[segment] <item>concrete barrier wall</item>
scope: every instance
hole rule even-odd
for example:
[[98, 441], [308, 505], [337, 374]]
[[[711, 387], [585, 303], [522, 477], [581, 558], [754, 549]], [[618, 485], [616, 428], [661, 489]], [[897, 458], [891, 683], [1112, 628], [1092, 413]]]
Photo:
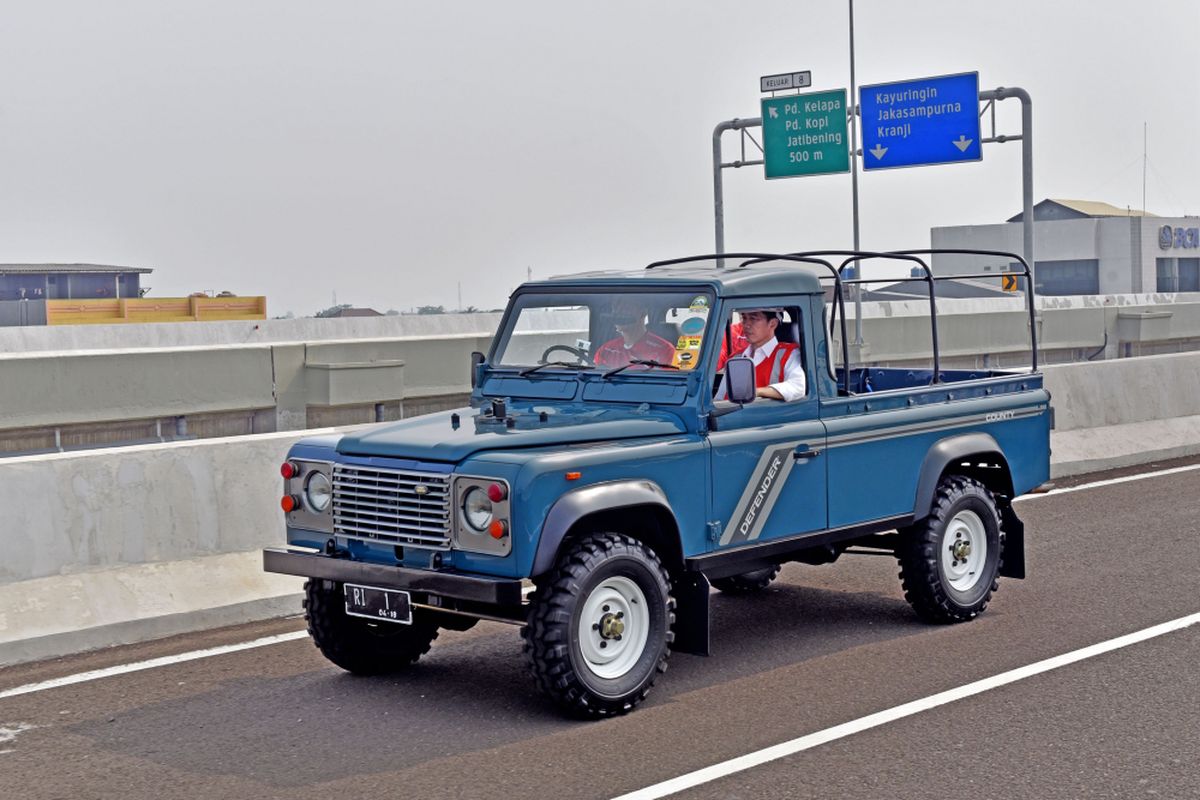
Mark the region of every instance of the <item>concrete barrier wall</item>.
[[84, 423], [99, 419], [116, 420], [270, 407], [275, 405], [271, 347], [260, 345], [229, 345], [207, 348], [153, 349], [55, 352], [13, 355], [0, 360], [0, 408], [4, 409], [0, 429]]
[[284, 524], [278, 506], [281, 484], [278, 468], [291, 444], [307, 432], [134, 446], [87, 452], [16, 457], [0, 460], [0, 507], [6, 509], [0, 531], [0, 584], [124, 565], [165, 562], [251, 550], [284, 540]]
[[[398, 410], [407, 399], [414, 408], [424, 398], [460, 397], [469, 390], [469, 353], [488, 348], [499, 314], [405, 316], [341, 320], [269, 320], [260, 324], [224, 323], [0, 329], [0, 432], [250, 410], [264, 413], [266, 421], [252, 430], [299, 430], [308, 427], [307, 410], [386, 403]], [[1061, 362], [1092, 356], [1107, 358], [1166, 349], [1191, 349], [1200, 343], [1200, 302], [1183, 302], [1196, 296], [1129, 295], [1087, 298], [1042, 298], [1038, 327], [1043, 362]], [[999, 299], [939, 300], [940, 343], [944, 367], [1006, 367], [1028, 362], [1028, 318], [1019, 297]], [[880, 364], [923, 364], [932, 356], [926, 303], [915, 300], [863, 304], [866, 346], [860, 360]], [[540, 328], [523, 332], [533, 350], [548, 330], [576, 330], [580, 319], [569, 314], [548, 313], [535, 319]], [[334, 423], [363, 419], [359, 416], [325, 413], [320, 417]]]
[[[254, 343], [100, 349], [33, 350], [0, 355], [0, 431], [6, 431], [264, 409], [273, 420], [264, 430], [302, 430], [308, 427], [307, 408], [352, 407], [378, 403], [404, 403], [415, 408], [427, 407], [430, 398], [456, 401], [470, 391], [470, 352], [488, 350], [494, 330], [480, 327], [497, 324], [499, 314], [404, 317], [405, 325], [396, 325], [397, 317], [379, 318], [384, 323], [339, 325], [283, 324], [254, 338], [273, 340]], [[133, 343], [137, 333], [152, 341], [198, 340], [192, 329], [206, 326], [147, 325], [110, 330], [105, 326], [79, 326], [101, 331], [100, 342]], [[330, 337], [331, 332], [350, 334], [421, 328], [433, 329], [427, 335]], [[578, 322], [549, 313], [537, 321], [551, 329]], [[31, 338], [65, 345], [74, 339], [51, 335], [62, 329], [50, 328]], [[214, 323], [227, 336], [246, 332], [230, 323]], [[325, 337], [307, 341], [290, 341], [288, 335], [318, 333]], [[302, 322], [357, 323], [361, 320], [307, 320]], [[542, 335], [540, 328], [518, 334], [533, 339]], [[362, 419], [343, 415], [340, 424]], [[423, 327], [412, 322], [430, 319]], [[174, 329], [161, 336], [159, 328]]]
[[1104, 427], [1200, 415], [1200, 352], [1051, 366], [1045, 369], [1045, 385], [1052, 395], [1057, 431]]
[[472, 334], [490, 337], [498, 325], [502, 314], [489, 312], [470, 314], [410, 315], [337, 319], [331, 318], [271, 319], [260, 321], [215, 321], [200, 323], [160, 323], [131, 327], [127, 325], [103, 325], [11, 328], [0, 328], [0, 353], [24, 353], [46, 351], [121, 349], [143, 347], [197, 347], [228, 344], [260, 344], [372, 338], [402, 338]]

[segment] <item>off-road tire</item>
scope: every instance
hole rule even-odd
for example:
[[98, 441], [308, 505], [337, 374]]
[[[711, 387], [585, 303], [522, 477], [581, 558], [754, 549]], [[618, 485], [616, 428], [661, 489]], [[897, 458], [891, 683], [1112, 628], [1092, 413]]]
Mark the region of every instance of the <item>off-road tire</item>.
[[342, 583], [310, 578], [305, 584], [304, 610], [309, 634], [317, 647], [328, 660], [345, 670], [358, 675], [377, 675], [395, 672], [410, 666], [429, 650], [432, 642], [438, 635], [438, 625], [419, 617], [419, 610], [415, 610], [412, 624], [407, 625], [388, 622], [376, 622], [346, 614]]
[[[1004, 536], [995, 500], [990, 491], [976, 480], [961, 476], [947, 476], [939, 483], [929, 516], [900, 532], [900, 544], [896, 551], [905, 598], [920, 618], [931, 623], [956, 623], [972, 619], [984, 611], [998, 585], [998, 576], [1002, 561]], [[953, 557], [956, 535], [951, 530], [974, 526], [976, 521], [982, 526], [975, 533], [967, 532], [966, 536], [984, 544], [987, 552], [969, 567], [961, 566], [947, 567], [943, 555], [944, 548]], [[957, 568], [957, 576], [951, 571]]]
[[[670, 593], [669, 576], [654, 551], [639, 541], [623, 534], [597, 533], [575, 542], [561, 555], [554, 568], [536, 584], [528, 623], [521, 630], [526, 658], [536, 685], [569, 715], [586, 718], [613, 716], [629, 712], [646, 697], [659, 673], [666, 671], [672, 640], [675, 602]], [[632, 602], [623, 635], [629, 638], [624, 644], [612, 640], [597, 644], [603, 636], [596, 620], [581, 618], [601, 598], [612, 586], [635, 587], [634, 601], [618, 597], [613, 606]], [[586, 654], [612, 643], [611, 653], [621, 653], [617, 660], [635, 659], [623, 673], [609, 677], [597, 672], [608, 666], [592, 664]], [[636, 609], [636, 593], [644, 599], [644, 612]], [[645, 641], [639, 650], [632, 647], [644, 633]]]
[[733, 595], [744, 595], [753, 594], [765, 590], [780, 572], [781, 566], [775, 566], [759, 569], [736, 575], [713, 579], [711, 585], [723, 593]]

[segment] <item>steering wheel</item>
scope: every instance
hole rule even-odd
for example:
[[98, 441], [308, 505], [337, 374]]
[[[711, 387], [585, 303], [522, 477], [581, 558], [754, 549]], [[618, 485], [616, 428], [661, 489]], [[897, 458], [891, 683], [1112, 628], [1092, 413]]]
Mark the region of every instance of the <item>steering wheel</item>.
[[573, 355], [580, 364], [586, 363], [588, 356], [587, 352], [581, 349], [562, 344], [554, 344], [547, 348], [542, 354], [539, 359], [539, 364], [545, 364], [550, 361], [549, 356], [556, 351], [565, 351]]

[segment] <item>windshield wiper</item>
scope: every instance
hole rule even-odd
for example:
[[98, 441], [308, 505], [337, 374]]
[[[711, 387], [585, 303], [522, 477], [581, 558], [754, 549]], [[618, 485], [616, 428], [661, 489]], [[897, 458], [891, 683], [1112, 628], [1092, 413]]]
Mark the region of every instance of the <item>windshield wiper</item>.
[[577, 362], [551, 361], [525, 369], [518, 373], [519, 377], [523, 377], [548, 367], [554, 367], [578, 369], [582, 370], [591, 368], [591, 365]]
[[677, 366], [660, 362], [652, 359], [631, 359], [629, 363], [615, 368], [602, 374], [602, 378], [606, 379], [635, 365], [639, 365], [679, 370]]

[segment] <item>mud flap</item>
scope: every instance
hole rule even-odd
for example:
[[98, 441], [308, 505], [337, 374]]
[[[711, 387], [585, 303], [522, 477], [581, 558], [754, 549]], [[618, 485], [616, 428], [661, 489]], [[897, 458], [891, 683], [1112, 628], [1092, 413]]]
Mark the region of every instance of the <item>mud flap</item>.
[[673, 591], [676, 601], [674, 632], [674, 639], [671, 647], [673, 651], [705, 656], [710, 655], [709, 642], [710, 618], [709, 603], [710, 585], [708, 580], [702, 573], [688, 573], [682, 575], [673, 583]]
[[1001, 522], [1005, 538], [1002, 557], [1002, 564], [999, 573], [1001, 577], [1020, 579], [1026, 578], [1024, 524], [1017, 516], [1010, 502], [1004, 502], [1000, 507]]

